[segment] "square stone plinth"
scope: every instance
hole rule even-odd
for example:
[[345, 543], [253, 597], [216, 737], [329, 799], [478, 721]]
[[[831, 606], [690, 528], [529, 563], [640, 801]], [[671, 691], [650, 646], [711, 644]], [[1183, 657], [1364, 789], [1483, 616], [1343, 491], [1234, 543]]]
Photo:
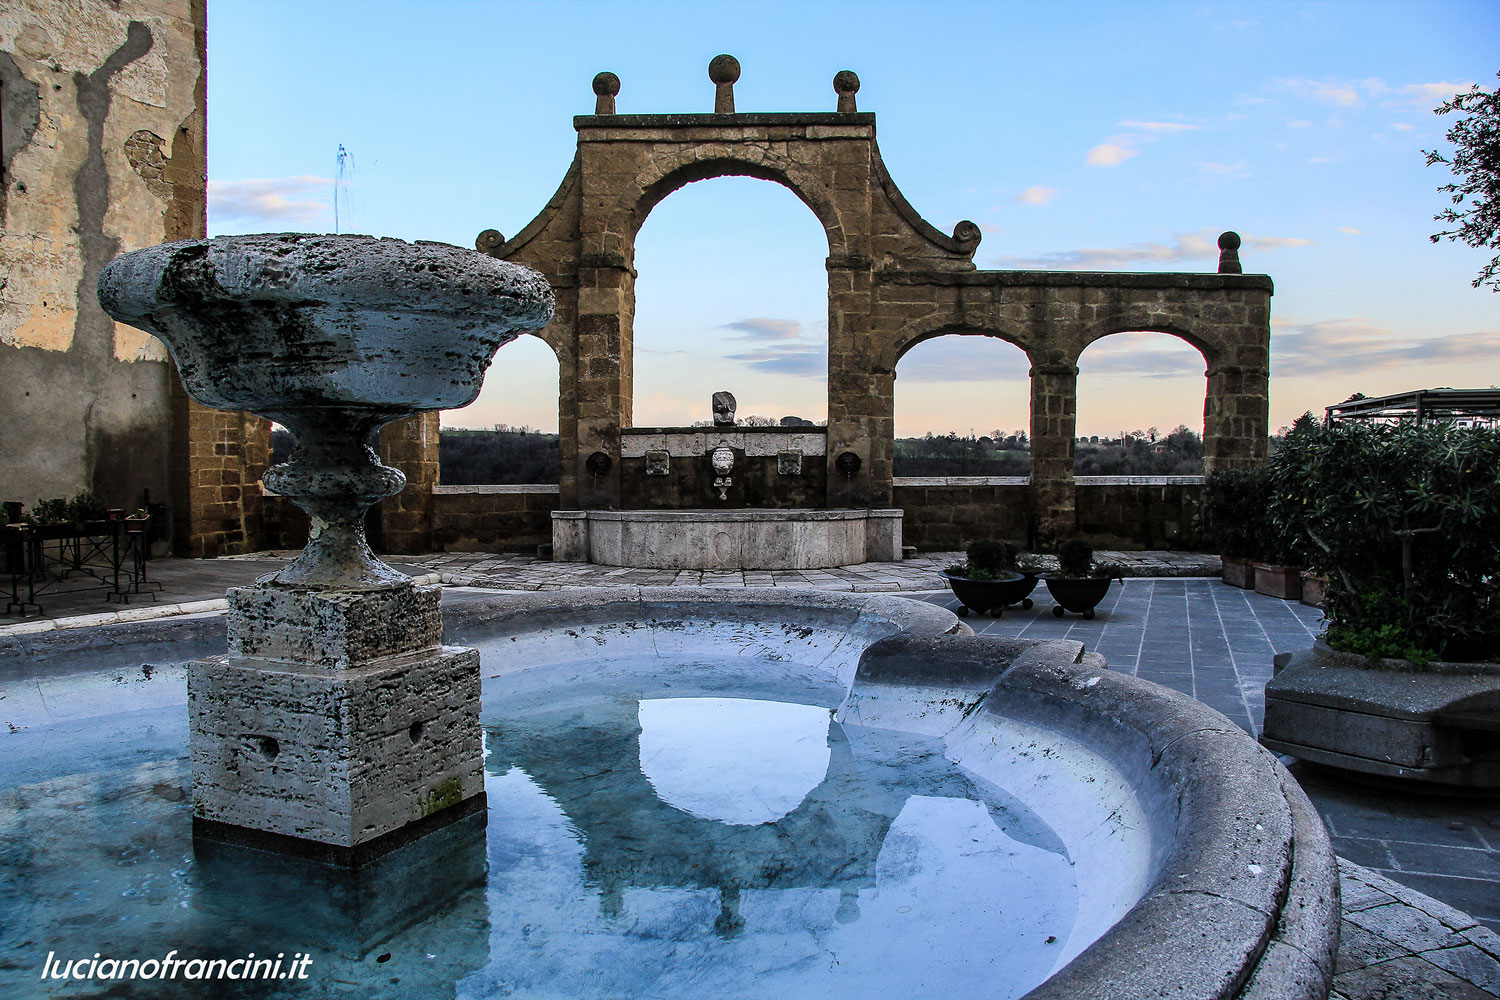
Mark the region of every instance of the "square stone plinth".
[[356, 668], [338, 669], [224, 655], [190, 663], [188, 687], [195, 818], [350, 850], [466, 802], [483, 791], [479, 655], [476, 649], [437, 647], [426, 652], [387, 657]]
[[441, 642], [440, 588], [407, 586], [379, 591], [302, 591], [268, 585], [229, 589], [228, 649], [231, 656], [297, 663], [327, 669], [346, 669], [386, 657], [432, 649]]

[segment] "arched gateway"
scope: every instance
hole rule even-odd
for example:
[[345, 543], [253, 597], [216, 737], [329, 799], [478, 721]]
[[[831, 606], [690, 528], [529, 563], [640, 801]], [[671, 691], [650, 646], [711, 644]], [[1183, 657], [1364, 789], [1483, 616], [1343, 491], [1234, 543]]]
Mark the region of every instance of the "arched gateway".
[[[973, 222], [959, 222], [948, 236], [920, 218], [886, 171], [876, 141], [875, 115], [856, 110], [857, 77], [847, 70], [836, 75], [837, 111], [807, 113], [736, 113], [732, 90], [740, 69], [732, 57], [719, 56], [709, 68], [718, 93], [711, 114], [619, 114], [615, 108], [621, 82], [610, 72], [595, 77], [596, 113], [575, 118], [578, 151], [556, 194], [532, 223], [508, 241], [492, 229], [479, 234], [478, 249], [538, 268], [551, 279], [557, 302], [556, 318], [542, 334], [560, 361], [561, 508], [607, 509], [621, 506], [621, 430], [631, 426], [635, 238], [650, 210], [671, 192], [693, 181], [728, 175], [751, 176], [783, 184], [803, 201], [823, 225], [828, 240], [828, 411], [825, 506], [887, 508], [898, 501], [893, 494], [894, 379], [897, 361], [915, 343], [945, 334], [990, 334], [1020, 346], [1031, 361], [1032, 464], [1027, 503], [1030, 533], [1044, 542], [1079, 529], [1073, 472], [1077, 358], [1091, 342], [1117, 331], [1155, 330], [1180, 336], [1202, 351], [1207, 363], [1206, 470], [1263, 462], [1268, 428], [1269, 276], [1239, 274], [1238, 237], [1225, 233], [1219, 273], [1127, 273], [976, 270], [972, 259], [982, 234]], [[833, 469], [837, 457], [851, 452], [861, 459], [856, 473]], [[694, 496], [681, 506], [702, 506]]]

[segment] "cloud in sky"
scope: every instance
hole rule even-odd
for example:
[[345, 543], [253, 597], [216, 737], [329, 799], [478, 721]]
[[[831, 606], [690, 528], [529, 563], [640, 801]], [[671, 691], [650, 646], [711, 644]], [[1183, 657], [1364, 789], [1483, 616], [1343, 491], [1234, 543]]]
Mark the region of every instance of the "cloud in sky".
[[968, 335], [938, 337], [918, 344], [899, 361], [897, 368], [898, 386], [915, 382], [932, 383], [969, 382], [995, 380], [1025, 380], [1029, 378], [1030, 362], [1022, 350], [995, 337]]
[[1117, 166], [1132, 157], [1139, 155], [1139, 151], [1119, 143], [1109, 142], [1097, 145], [1088, 152], [1086, 159], [1086, 163], [1091, 166], [1097, 166], [1110, 167]]
[[329, 196], [334, 180], [313, 175], [302, 175], [290, 177], [223, 181], [210, 179], [207, 186], [207, 211], [215, 222], [263, 222], [276, 225], [313, 222], [331, 211], [330, 204], [317, 200], [318, 195]]
[[[1194, 232], [1173, 234], [1167, 243], [1145, 242], [1110, 248], [1082, 248], [1030, 258], [996, 258], [992, 266], [1022, 269], [1109, 270], [1128, 269], [1129, 265], [1147, 263], [1164, 264], [1193, 261], [1216, 262], [1218, 257], [1217, 232], [1205, 229]], [[1311, 245], [1311, 239], [1296, 237], [1254, 236], [1241, 234], [1243, 249], [1253, 252]]]
[[1500, 354], [1495, 345], [1500, 342], [1500, 330], [1481, 331], [1420, 339], [1398, 337], [1392, 330], [1374, 325], [1362, 317], [1293, 324], [1273, 323], [1272, 350], [1273, 372], [1280, 377], [1314, 377], [1330, 375], [1348, 375], [1393, 368], [1440, 364], [1471, 365], [1477, 360], [1497, 358]]
[[727, 354], [727, 358], [759, 372], [780, 375], [824, 378], [827, 370], [827, 341], [817, 341], [804, 336], [802, 323], [796, 320], [761, 317], [752, 317], [722, 325], [722, 329], [734, 330], [740, 335], [734, 339], [747, 343], [747, 349], [739, 353]]
[[1120, 123], [1122, 127], [1139, 130], [1162, 132], [1172, 132], [1201, 129], [1200, 125], [1182, 122], [1166, 122], [1127, 120]]
[[1429, 110], [1459, 93], [1467, 91], [1475, 85], [1473, 81], [1460, 82], [1438, 81], [1440, 82], [1410, 84], [1402, 87], [1400, 92], [1404, 103], [1415, 105]]
[[1035, 185], [1027, 189], [1016, 196], [1015, 200], [1022, 203], [1041, 206], [1050, 203], [1058, 193], [1058, 189], [1039, 185]]
[[1353, 107], [1361, 104], [1359, 85], [1352, 81], [1324, 81], [1295, 78], [1283, 78], [1276, 81], [1275, 87], [1300, 96], [1309, 97], [1343, 107]]
[[1341, 226], [1337, 229], [1341, 232], [1352, 235], [1362, 235], [1364, 231], [1358, 228], [1349, 226]]

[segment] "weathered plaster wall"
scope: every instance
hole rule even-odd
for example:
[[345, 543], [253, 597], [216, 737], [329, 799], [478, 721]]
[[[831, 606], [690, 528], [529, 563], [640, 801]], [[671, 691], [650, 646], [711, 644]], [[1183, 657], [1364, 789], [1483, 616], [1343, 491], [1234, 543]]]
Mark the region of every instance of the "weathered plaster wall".
[[114, 506], [137, 507], [146, 488], [157, 501], [169, 498], [168, 445], [171, 373], [165, 352], [157, 340], [109, 319], [98, 306], [95, 289], [99, 268], [124, 250], [204, 234], [205, 151], [204, 0], [8, 0], [0, 6], [0, 104], [4, 133], [0, 214], [0, 452], [0, 498], [27, 502], [93, 489]]

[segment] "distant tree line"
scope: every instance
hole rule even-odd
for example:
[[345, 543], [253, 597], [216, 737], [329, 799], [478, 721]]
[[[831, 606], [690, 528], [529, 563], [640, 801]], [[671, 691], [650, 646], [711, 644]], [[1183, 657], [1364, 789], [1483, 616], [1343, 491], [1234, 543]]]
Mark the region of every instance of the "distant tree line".
[[560, 464], [558, 434], [544, 433], [528, 427], [512, 427], [501, 424], [490, 430], [441, 429], [439, 440], [440, 482], [450, 485], [516, 484], [555, 484], [559, 482]]
[[[1004, 432], [997, 430], [982, 436], [949, 434], [895, 439], [894, 474], [898, 476], [1024, 476], [1030, 473], [1030, 442], [1025, 431]], [[1096, 436], [1076, 439], [1074, 471], [1076, 475], [1193, 475], [1202, 474], [1203, 448], [1201, 436], [1184, 425], [1164, 436], [1155, 428], [1104, 438]]]
[[[501, 424], [490, 430], [442, 429], [439, 440], [440, 476], [442, 483], [453, 485], [511, 484], [557, 484], [560, 466], [557, 434]], [[895, 439], [894, 474], [898, 476], [1024, 476], [1030, 473], [1030, 439], [1024, 430], [1005, 432], [997, 430], [985, 435], [931, 434]], [[1195, 475], [1203, 472], [1203, 443], [1199, 434], [1183, 425], [1163, 436], [1154, 428], [1107, 438], [1079, 438], [1075, 444], [1075, 475]], [[294, 441], [289, 431], [273, 429], [273, 462], [286, 461]], [[814, 426], [797, 418], [770, 419], [752, 416], [740, 419], [740, 426]]]

